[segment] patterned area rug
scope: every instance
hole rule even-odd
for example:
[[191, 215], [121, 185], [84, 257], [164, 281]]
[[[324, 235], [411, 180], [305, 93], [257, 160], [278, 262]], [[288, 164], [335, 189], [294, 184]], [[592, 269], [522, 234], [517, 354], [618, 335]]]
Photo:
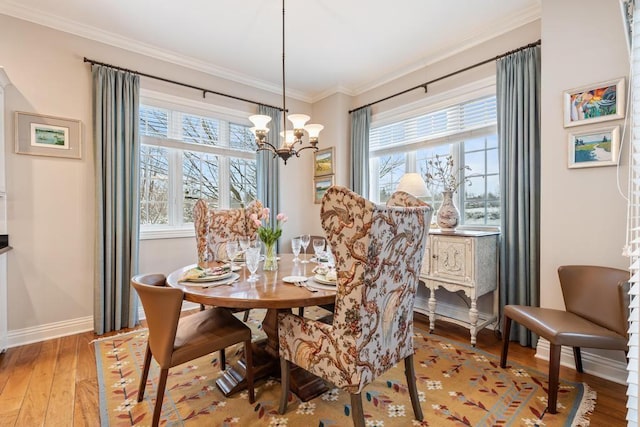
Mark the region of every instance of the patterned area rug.
[[[547, 374], [514, 364], [506, 369], [500, 369], [498, 358], [481, 350], [415, 329], [415, 335], [417, 383], [425, 421], [415, 421], [405, 380], [402, 362], [363, 390], [363, 403], [367, 427], [408, 426], [589, 426], [588, 417], [595, 404], [595, 393], [585, 384], [561, 381], [558, 398], [558, 414], [546, 414]], [[351, 425], [349, 394], [335, 388], [308, 402], [302, 402], [294, 396], [285, 415], [278, 414], [280, 384], [276, 378], [257, 382], [255, 404], [249, 405], [246, 391], [225, 398], [214, 383], [220, 373], [217, 353], [171, 369], [169, 375], [160, 425], [173, 426], [279, 426], [334, 427]], [[154, 385], [147, 385], [144, 401], [136, 403], [137, 390], [146, 346], [147, 330], [136, 331], [95, 341], [97, 368], [99, 382], [101, 426], [150, 425], [155, 401], [158, 372], [157, 365], [152, 361], [150, 376]], [[256, 340], [265, 335], [260, 330], [260, 311], [252, 309], [250, 322]], [[232, 363], [241, 355], [242, 345], [227, 349], [227, 363]], [[307, 310], [304, 315], [311, 317], [323, 315], [319, 311]]]

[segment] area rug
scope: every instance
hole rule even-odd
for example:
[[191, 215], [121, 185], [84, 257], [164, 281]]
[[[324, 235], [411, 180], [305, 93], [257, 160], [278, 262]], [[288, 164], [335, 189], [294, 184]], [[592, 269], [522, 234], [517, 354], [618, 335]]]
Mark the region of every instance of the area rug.
[[[558, 414], [546, 413], [548, 379], [545, 373], [514, 364], [502, 370], [495, 356], [464, 344], [415, 329], [415, 363], [418, 389], [424, 416], [422, 423], [415, 420], [405, 380], [402, 362], [363, 390], [363, 402], [366, 424], [371, 427], [416, 426], [589, 426], [589, 416], [595, 405], [595, 393], [585, 384], [561, 380], [558, 395]], [[285, 415], [278, 414], [280, 383], [275, 377], [256, 383], [256, 403], [249, 404], [246, 391], [226, 398], [214, 384], [220, 373], [217, 353], [170, 369], [160, 425], [173, 426], [272, 426], [339, 427], [352, 425], [349, 394], [335, 388], [308, 402], [302, 402], [294, 395]], [[153, 361], [149, 377], [154, 384], [147, 386], [144, 401], [137, 403], [136, 398], [146, 345], [147, 329], [135, 331], [95, 341], [95, 348], [99, 385], [101, 426], [150, 425], [155, 401], [158, 372], [157, 365]], [[254, 331], [254, 339], [261, 339], [260, 311], [253, 310], [249, 323]], [[242, 354], [240, 345], [227, 349], [227, 363], [232, 363]], [[307, 310], [306, 316], [313, 316], [313, 311]]]

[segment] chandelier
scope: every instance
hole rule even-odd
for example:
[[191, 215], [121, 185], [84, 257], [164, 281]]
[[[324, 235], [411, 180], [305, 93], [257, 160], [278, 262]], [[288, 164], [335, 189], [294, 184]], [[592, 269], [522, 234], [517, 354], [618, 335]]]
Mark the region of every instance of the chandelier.
[[[317, 146], [319, 133], [324, 127], [320, 124], [304, 124], [311, 119], [309, 116], [302, 114], [292, 114], [288, 115], [288, 119], [292, 122], [293, 130], [287, 130], [287, 115], [285, 89], [285, 1], [282, 0], [282, 100], [283, 122], [283, 131], [279, 133], [282, 141], [279, 147], [277, 147], [266, 140], [267, 134], [269, 130], [267, 126], [272, 117], [264, 115], [253, 115], [248, 118], [255, 126], [249, 129], [254, 133], [257, 145], [257, 151], [268, 151], [272, 153], [274, 158], [277, 156], [284, 160], [285, 166], [288, 159], [293, 156], [299, 157], [302, 150], [309, 149], [318, 150]], [[308, 137], [309, 145], [304, 145], [302, 138], [306, 130]], [[301, 147], [296, 148], [297, 143]]]

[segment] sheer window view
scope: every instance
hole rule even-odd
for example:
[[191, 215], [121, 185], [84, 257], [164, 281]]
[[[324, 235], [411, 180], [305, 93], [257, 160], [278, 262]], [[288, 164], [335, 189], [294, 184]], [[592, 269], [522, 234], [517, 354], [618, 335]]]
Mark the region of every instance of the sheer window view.
[[256, 198], [257, 181], [254, 138], [247, 126], [214, 117], [205, 117], [172, 110], [142, 105], [140, 111], [141, 148], [140, 163], [140, 222], [143, 229], [155, 226], [178, 227], [194, 221], [192, 212], [196, 201], [201, 198], [206, 199], [212, 208], [239, 207], [242, 203]]
[[[370, 132], [370, 199], [383, 204], [396, 189], [401, 177], [407, 172], [419, 172], [425, 180], [429, 161], [436, 158], [451, 155], [455, 165], [454, 170], [462, 169], [457, 179], [469, 181], [459, 189], [456, 195], [456, 205], [460, 211], [462, 225], [500, 225], [500, 197], [495, 95], [478, 99], [412, 118], [378, 126], [374, 123]], [[424, 199], [437, 210], [442, 202], [442, 189], [427, 182], [430, 194]]]

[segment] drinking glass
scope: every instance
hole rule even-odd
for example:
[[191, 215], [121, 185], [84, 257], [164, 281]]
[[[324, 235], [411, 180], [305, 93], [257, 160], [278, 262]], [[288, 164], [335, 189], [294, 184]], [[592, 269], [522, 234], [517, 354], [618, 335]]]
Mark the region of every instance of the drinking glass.
[[240, 236], [238, 240], [240, 247], [243, 253], [248, 248], [250, 243], [250, 239], [249, 236]]
[[294, 257], [293, 261], [296, 263], [300, 261], [299, 256], [298, 258], [301, 248], [301, 238], [299, 237], [296, 237], [292, 238], [291, 243], [292, 251], [295, 257]]
[[310, 242], [310, 235], [308, 234], [304, 234], [300, 236], [300, 238], [301, 244], [304, 250], [304, 260], [300, 261], [303, 263], [309, 263], [309, 262], [306, 258], [306, 251], [308, 246]]
[[245, 255], [245, 263], [247, 268], [251, 274], [247, 280], [250, 282], [254, 282], [258, 280], [259, 276], [255, 274], [257, 270], [260, 258], [260, 246], [251, 246], [246, 249]]
[[234, 260], [238, 253], [238, 241], [236, 240], [231, 240], [226, 242], [226, 249], [227, 255], [230, 261], [231, 269], [233, 272], [234, 264]]
[[320, 263], [320, 259], [322, 254], [323, 254], [325, 245], [325, 240], [323, 239], [313, 239], [313, 247], [315, 254], [317, 264], [318, 263]]

